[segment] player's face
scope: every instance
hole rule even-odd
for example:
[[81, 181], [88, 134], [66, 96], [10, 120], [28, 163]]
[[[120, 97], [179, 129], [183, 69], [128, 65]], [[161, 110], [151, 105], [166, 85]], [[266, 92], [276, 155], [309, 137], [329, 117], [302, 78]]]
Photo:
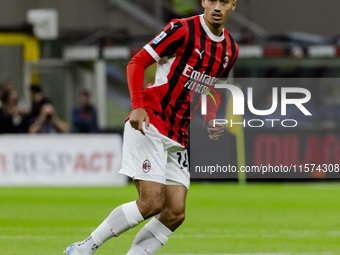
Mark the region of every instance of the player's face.
[[205, 20], [208, 24], [207, 24], [210, 29], [213, 29], [218, 30], [222, 29], [229, 16], [231, 12], [235, 10], [236, 6], [236, 0], [202, 0], [202, 5], [205, 10], [204, 12], [204, 16]]

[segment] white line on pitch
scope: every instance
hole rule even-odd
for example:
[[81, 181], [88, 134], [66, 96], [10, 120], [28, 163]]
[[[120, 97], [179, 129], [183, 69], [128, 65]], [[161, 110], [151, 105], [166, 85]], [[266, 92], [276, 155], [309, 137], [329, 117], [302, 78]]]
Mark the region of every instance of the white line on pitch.
[[220, 254], [222, 253], [216, 254], [161, 254], [164, 255], [333, 255], [336, 253], [330, 252], [320, 252], [322, 253], [314, 252], [287, 252], [283, 253], [236, 253]]

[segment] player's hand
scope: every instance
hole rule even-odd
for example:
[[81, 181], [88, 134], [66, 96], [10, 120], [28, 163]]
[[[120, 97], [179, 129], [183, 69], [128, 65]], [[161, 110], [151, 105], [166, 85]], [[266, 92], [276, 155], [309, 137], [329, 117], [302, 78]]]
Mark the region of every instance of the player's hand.
[[148, 129], [149, 127], [149, 118], [147, 112], [142, 108], [137, 108], [133, 110], [129, 119], [131, 125], [134, 129], [139, 130], [144, 136], [145, 134], [145, 133], [143, 129], [143, 122], [145, 122], [145, 128]]
[[210, 120], [207, 124], [207, 129], [209, 136], [209, 138], [216, 141], [219, 140], [222, 135], [224, 131], [224, 126], [218, 123], [215, 124], [215, 128], [213, 120]]

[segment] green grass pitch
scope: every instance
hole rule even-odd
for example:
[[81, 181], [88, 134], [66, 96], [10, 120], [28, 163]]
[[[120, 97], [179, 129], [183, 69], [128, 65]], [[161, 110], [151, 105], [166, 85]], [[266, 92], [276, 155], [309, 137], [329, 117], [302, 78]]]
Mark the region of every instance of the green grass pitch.
[[[167, 244], [157, 254], [225, 254], [316, 255], [340, 254], [340, 183], [316, 184], [251, 184], [244, 186], [233, 184], [203, 184], [193, 183], [189, 191], [187, 202], [187, 217], [185, 222], [173, 235]], [[0, 188], [0, 254], [13, 255], [59, 255], [69, 243], [82, 240], [118, 205], [136, 199], [137, 193], [133, 185], [125, 187], [95, 188]], [[96, 254], [126, 254], [141, 225], [117, 238], [111, 240], [97, 250]]]

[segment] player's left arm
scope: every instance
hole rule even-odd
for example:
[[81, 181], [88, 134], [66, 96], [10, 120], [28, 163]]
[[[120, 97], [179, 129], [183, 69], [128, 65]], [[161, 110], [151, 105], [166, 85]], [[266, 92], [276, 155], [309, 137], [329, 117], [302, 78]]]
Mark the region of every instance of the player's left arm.
[[[216, 119], [217, 112], [219, 108], [219, 101], [213, 102], [212, 98], [208, 96], [207, 103], [207, 114], [205, 117], [208, 134], [210, 139], [215, 140], [219, 140], [220, 138], [223, 134], [224, 130], [224, 126], [213, 121]], [[239, 51], [239, 47], [235, 42], [235, 52], [231, 59], [231, 63], [228, 66], [226, 70], [222, 75], [222, 77], [228, 78], [230, 72], [232, 68], [233, 68], [238, 56]], [[216, 90], [218, 94], [220, 90]]]
[[[219, 100], [214, 100], [214, 102], [210, 96], [208, 96], [207, 99], [207, 113], [205, 116], [206, 125], [208, 133], [210, 139], [215, 140], [219, 140], [222, 135], [224, 131], [224, 126], [213, 121], [216, 119], [217, 112], [220, 105], [220, 104]], [[217, 97], [217, 95], [214, 96]]]

